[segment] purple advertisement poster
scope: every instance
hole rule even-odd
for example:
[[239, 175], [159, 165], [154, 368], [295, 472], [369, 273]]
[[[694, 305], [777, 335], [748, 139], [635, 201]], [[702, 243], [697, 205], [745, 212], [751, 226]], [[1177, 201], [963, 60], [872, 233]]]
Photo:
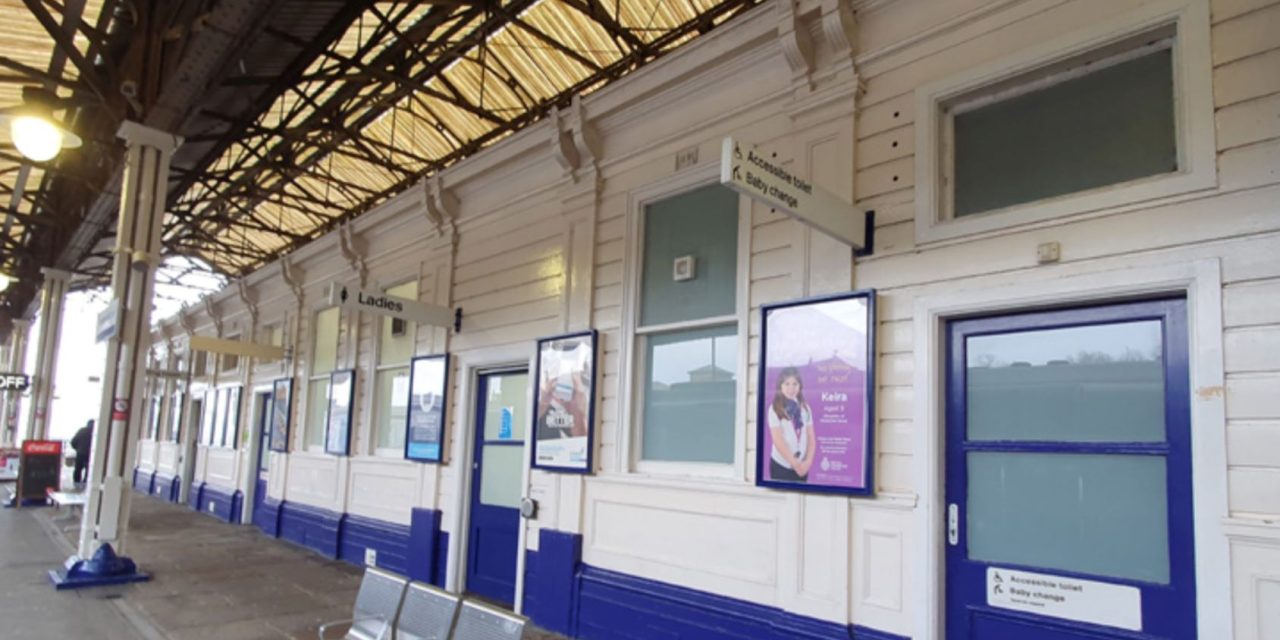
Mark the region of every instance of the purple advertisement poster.
[[873, 343], [874, 292], [866, 291], [818, 299], [788, 302], [764, 307], [758, 415], [757, 485], [781, 488], [859, 494], [871, 494], [871, 390], [873, 382], [869, 364]]

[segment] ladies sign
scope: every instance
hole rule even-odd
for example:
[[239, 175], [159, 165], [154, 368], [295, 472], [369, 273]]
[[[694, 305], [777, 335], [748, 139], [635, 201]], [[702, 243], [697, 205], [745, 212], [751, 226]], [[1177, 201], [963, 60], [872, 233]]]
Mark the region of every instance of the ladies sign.
[[861, 292], [769, 305], [762, 308], [761, 375], [758, 402], [756, 483], [761, 486], [865, 495], [872, 494], [872, 429], [874, 334], [874, 291]]

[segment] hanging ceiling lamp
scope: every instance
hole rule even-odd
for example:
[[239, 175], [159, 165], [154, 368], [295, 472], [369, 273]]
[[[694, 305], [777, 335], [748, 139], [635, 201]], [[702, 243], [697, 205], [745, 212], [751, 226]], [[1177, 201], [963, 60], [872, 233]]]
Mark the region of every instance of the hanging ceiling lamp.
[[76, 148], [82, 144], [81, 138], [54, 119], [52, 104], [56, 98], [48, 92], [35, 87], [23, 87], [23, 105], [4, 116], [9, 122], [11, 138], [16, 148], [28, 159], [39, 162], [51, 160], [64, 148]]

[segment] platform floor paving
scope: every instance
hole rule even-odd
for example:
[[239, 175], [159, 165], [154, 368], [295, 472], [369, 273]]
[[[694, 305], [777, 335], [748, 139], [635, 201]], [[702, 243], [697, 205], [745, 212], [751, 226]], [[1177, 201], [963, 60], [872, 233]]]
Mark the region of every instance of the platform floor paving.
[[[59, 638], [200, 640], [205, 639], [315, 639], [320, 623], [348, 618], [363, 570], [262, 534], [256, 527], [230, 525], [182, 506], [134, 494], [127, 552], [153, 580], [131, 585], [56, 592], [46, 574], [69, 556], [78, 537], [79, 523], [48, 508], [2, 509], [0, 517], [0, 638], [33, 639]], [[538, 638], [558, 638], [553, 634], [535, 634]]]

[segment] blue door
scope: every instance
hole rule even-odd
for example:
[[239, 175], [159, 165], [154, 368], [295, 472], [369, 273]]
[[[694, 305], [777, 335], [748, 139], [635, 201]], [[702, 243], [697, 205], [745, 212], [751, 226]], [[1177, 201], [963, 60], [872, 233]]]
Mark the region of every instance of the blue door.
[[467, 556], [466, 591], [509, 607], [514, 603], [519, 519], [518, 509], [523, 487], [524, 438], [529, 408], [527, 371], [521, 370], [479, 375], [477, 399]]
[[953, 321], [949, 324], [946, 421], [946, 627], [948, 640], [1190, 639], [1196, 636], [1190, 452], [1188, 355], [1185, 302], [1181, 298]]

